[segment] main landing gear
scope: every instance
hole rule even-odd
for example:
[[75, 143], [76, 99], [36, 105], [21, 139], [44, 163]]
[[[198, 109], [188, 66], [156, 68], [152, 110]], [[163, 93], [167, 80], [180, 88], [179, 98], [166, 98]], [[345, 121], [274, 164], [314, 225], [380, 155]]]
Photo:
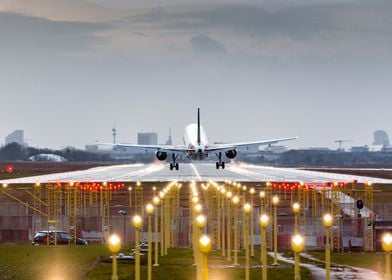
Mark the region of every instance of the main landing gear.
[[170, 163], [170, 170], [177, 169], [175, 170], [179, 170], [179, 165], [180, 164], [176, 163], [176, 158], [177, 160], [178, 155], [175, 155], [173, 152], [172, 157], [172, 161], [174, 162]]
[[222, 167], [222, 169], [225, 169], [225, 162], [222, 161], [222, 153], [220, 152], [217, 154], [216, 154], [219, 160], [220, 161], [216, 162], [216, 169], [219, 169], [219, 167]]

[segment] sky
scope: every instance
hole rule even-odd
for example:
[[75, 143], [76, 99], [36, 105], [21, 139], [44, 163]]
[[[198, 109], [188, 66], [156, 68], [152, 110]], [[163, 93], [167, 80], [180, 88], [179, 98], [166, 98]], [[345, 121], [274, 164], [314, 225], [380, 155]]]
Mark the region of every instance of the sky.
[[201, 107], [201, 119], [211, 142], [238, 142], [296, 136], [301, 138], [286, 144], [289, 148], [316, 147], [337, 148], [336, 139], [353, 139], [347, 146], [371, 144], [373, 130], [384, 129], [392, 136], [392, 78], [392, 2], [388, 0], [271, 0], [257, 1], [223, 0], [165, 0], [109, 0], [0, 0], [0, 143], [4, 143], [4, 138], [15, 129], [24, 129], [27, 142], [33, 146], [55, 148], [70, 146], [81, 148], [96, 141], [107, 142], [112, 141], [111, 130], [115, 125], [118, 134], [117, 141], [125, 143], [137, 143], [137, 132], [157, 132], [161, 143], [165, 143], [171, 126], [174, 144], [181, 144], [183, 131], [186, 125], [197, 120], [197, 108]]

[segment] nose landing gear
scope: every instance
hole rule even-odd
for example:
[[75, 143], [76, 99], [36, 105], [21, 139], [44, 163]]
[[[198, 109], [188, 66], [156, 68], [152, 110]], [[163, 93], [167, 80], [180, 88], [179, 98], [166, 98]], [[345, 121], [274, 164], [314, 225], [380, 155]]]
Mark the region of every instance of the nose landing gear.
[[218, 168], [222, 167], [222, 169], [225, 169], [225, 162], [222, 161], [222, 153], [220, 152], [216, 154], [218, 158], [218, 160], [220, 161], [216, 162], [216, 169], [220, 169]]
[[179, 164], [177, 163], [176, 162], [177, 157], [179, 156], [173, 153], [172, 156], [172, 161], [174, 162], [170, 163], [170, 170], [177, 169], [175, 170], [179, 170]]

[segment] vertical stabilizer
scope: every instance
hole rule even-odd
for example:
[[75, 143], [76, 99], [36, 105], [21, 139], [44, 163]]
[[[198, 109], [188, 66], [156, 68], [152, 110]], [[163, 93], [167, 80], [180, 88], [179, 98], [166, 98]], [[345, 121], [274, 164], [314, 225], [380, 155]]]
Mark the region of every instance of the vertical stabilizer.
[[200, 136], [201, 132], [200, 117], [200, 108], [198, 108], [198, 116], [197, 131], [197, 144], [200, 145], [201, 141], [201, 134]]

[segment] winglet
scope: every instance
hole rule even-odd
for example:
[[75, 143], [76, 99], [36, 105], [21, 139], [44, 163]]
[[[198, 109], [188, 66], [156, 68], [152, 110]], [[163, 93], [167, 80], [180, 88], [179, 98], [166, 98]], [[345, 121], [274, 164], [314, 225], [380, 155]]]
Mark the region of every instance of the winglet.
[[197, 143], [199, 146], [201, 142], [200, 129], [200, 108], [198, 108], [198, 122], [197, 126], [198, 124], [197, 131]]

